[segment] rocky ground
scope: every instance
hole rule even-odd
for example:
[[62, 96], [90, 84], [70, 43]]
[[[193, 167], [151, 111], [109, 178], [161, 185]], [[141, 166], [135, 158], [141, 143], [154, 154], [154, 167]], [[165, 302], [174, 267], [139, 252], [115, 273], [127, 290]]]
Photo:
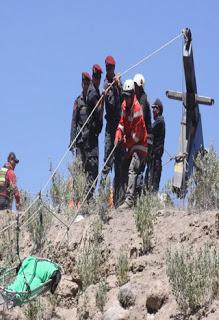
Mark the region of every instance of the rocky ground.
[[[206, 244], [210, 247], [219, 245], [217, 225], [215, 224], [217, 212], [204, 212], [200, 214], [174, 209], [164, 209], [158, 211], [154, 218], [154, 229], [151, 252], [143, 255], [142, 248], [142, 241], [137, 231], [132, 211], [122, 212], [111, 210], [109, 222], [103, 225], [101, 244], [103, 261], [103, 266], [100, 272], [106, 280], [108, 289], [105, 304], [102, 313], [96, 304], [96, 293], [99, 287], [98, 283], [91, 285], [83, 292], [81, 291], [82, 283], [76, 267], [80, 252], [88, 236], [89, 227], [93, 220], [92, 216], [74, 224], [62, 242], [66, 229], [58, 220], [54, 218], [51, 225], [46, 234], [46, 240], [38, 255], [56, 260], [62, 267], [62, 279], [54, 296], [47, 294], [39, 299], [39, 304], [31, 318], [28, 305], [24, 307], [1, 313], [1, 319], [45, 319], [81, 320], [85, 319], [100, 320], [147, 320], [151, 319], [158, 320], [179, 320], [184, 319], [173, 295], [166, 275], [165, 262], [165, 255], [168, 248], [178, 248], [184, 246], [195, 248], [201, 248]], [[128, 280], [126, 284], [119, 286], [115, 268], [121, 250], [127, 252], [129, 261]], [[186, 319], [195, 320], [202, 319], [219, 320], [219, 301], [215, 300], [207, 307]], [[31, 233], [22, 227], [21, 234], [21, 255], [24, 257], [32, 252], [34, 248], [31, 238]], [[8, 223], [8, 214], [2, 214], [1, 228]], [[14, 245], [15, 238], [13, 233], [10, 241]]]

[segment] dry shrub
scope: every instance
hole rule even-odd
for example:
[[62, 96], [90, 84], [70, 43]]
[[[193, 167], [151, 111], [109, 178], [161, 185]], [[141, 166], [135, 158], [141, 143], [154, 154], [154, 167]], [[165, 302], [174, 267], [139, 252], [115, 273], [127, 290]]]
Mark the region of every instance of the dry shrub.
[[168, 249], [166, 257], [167, 275], [177, 302], [182, 310], [186, 314], [193, 313], [219, 295], [219, 250], [215, 248], [211, 249], [207, 247], [196, 252], [191, 249], [187, 249], [183, 248], [174, 252]]
[[121, 286], [126, 283], [128, 282], [129, 278], [128, 271], [129, 273], [129, 263], [128, 254], [125, 248], [126, 247], [121, 247], [119, 255], [118, 255], [115, 268], [116, 268], [116, 274], [119, 286]]
[[102, 253], [103, 251], [103, 240], [102, 227], [102, 223], [98, 217], [93, 222], [89, 230], [87, 233], [88, 237], [85, 241], [80, 253], [79, 257], [77, 261], [77, 267], [80, 277], [82, 284], [82, 289], [84, 292], [89, 285], [97, 283], [100, 279], [101, 275], [101, 267], [104, 262], [104, 258]]
[[141, 238], [142, 238], [143, 244], [143, 252], [146, 253], [150, 251], [151, 249], [151, 240], [153, 236], [153, 217], [157, 209], [160, 208], [160, 203], [158, 198], [156, 194], [147, 193], [138, 198], [137, 203], [134, 210], [134, 214], [136, 226]]
[[188, 199], [190, 208], [194, 208], [198, 210], [204, 210], [219, 209], [219, 159], [213, 147], [211, 147], [209, 151], [201, 151], [197, 156], [195, 160], [195, 168], [193, 173], [188, 183], [188, 187], [189, 195]]
[[96, 294], [96, 305], [99, 309], [102, 313], [103, 312], [105, 304], [106, 304], [107, 297], [108, 285], [105, 279], [102, 279], [99, 283]]

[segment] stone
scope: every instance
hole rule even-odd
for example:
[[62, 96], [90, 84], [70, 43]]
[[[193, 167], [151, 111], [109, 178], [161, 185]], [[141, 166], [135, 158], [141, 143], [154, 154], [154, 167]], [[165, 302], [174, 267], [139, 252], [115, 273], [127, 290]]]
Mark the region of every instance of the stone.
[[131, 288], [130, 284], [125, 284], [127, 285], [122, 286], [119, 291], [118, 295], [118, 299], [121, 305], [124, 309], [126, 309], [134, 305], [135, 303], [136, 297]]
[[75, 297], [77, 294], [79, 289], [78, 285], [74, 282], [73, 282], [71, 277], [63, 276], [65, 277], [62, 277], [60, 284], [57, 291], [57, 294], [61, 296], [66, 298], [67, 297]]

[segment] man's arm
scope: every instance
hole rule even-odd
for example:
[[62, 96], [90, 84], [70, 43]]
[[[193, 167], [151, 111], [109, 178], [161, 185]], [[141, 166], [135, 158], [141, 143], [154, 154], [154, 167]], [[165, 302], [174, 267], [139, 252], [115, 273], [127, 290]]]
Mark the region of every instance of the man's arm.
[[103, 124], [103, 104], [104, 100], [102, 97], [102, 100], [97, 107], [96, 106], [98, 102], [99, 100], [99, 96], [95, 90], [91, 90], [93, 91], [90, 91], [87, 97], [87, 103], [90, 108], [90, 113], [96, 107], [95, 111], [94, 112], [92, 116], [93, 122], [92, 120], [92, 125], [95, 132], [98, 134], [101, 132]]
[[[77, 134], [77, 113], [78, 107], [77, 98], [74, 103], [72, 117], [71, 127], [70, 140], [70, 146], [71, 144], [75, 138]], [[75, 146], [71, 146], [71, 151], [74, 147]]]
[[116, 131], [115, 135], [115, 139], [114, 143], [115, 145], [119, 143], [118, 142], [122, 141], [124, 136], [124, 112], [122, 109], [122, 111], [119, 124]]

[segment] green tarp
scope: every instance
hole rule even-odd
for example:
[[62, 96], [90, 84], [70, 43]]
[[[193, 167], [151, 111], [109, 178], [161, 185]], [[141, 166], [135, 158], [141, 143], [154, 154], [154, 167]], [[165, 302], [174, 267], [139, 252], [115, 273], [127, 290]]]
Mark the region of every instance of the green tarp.
[[[6, 291], [12, 292], [16, 292], [16, 305], [22, 304], [24, 300], [28, 299], [28, 295], [21, 294], [26, 291], [28, 291], [28, 284], [29, 286], [31, 292], [43, 284], [48, 281], [54, 272], [55, 271], [59, 270], [59, 266], [49, 260], [39, 259], [33, 256], [30, 256], [23, 260], [23, 261], [18, 273], [14, 282], [7, 286]], [[30, 297], [32, 293], [30, 292]]]

